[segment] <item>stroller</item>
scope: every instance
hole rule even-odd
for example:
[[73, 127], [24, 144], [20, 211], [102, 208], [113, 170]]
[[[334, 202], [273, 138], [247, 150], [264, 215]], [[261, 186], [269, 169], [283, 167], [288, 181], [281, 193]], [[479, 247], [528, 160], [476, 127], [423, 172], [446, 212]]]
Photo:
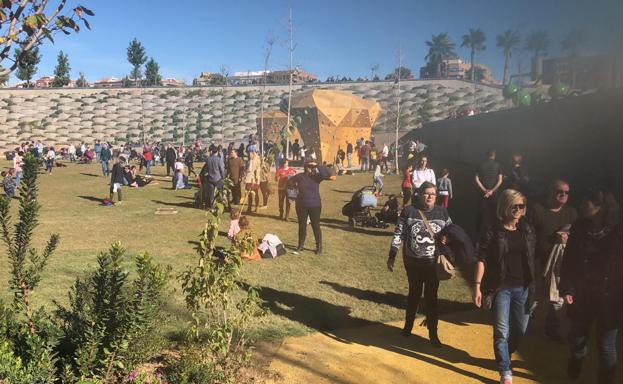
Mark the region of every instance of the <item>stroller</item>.
[[374, 194], [374, 188], [371, 186], [367, 186], [360, 189], [353, 194], [351, 201], [344, 205], [342, 209], [342, 214], [348, 217], [349, 226], [353, 227], [357, 225], [366, 226], [372, 218], [369, 208], [376, 207], [377, 203], [377, 198]]

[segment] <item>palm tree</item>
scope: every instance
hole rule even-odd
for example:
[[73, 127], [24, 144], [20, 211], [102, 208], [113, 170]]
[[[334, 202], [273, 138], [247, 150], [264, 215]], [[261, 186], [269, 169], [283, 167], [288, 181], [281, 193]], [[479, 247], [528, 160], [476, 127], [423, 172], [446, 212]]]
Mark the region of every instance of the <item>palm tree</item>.
[[512, 55], [513, 50], [517, 49], [521, 41], [521, 39], [518, 33], [509, 29], [497, 36], [497, 41], [496, 46], [503, 50], [505, 60], [504, 64], [503, 85], [507, 84], [508, 80], [508, 65]]
[[451, 40], [447, 33], [441, 33], [437, 35], [433, 35], [430, 41], [426, 41], [426, 45], [430, 48], [425, 58], [428, 62], [428, 66], [434, 65], [436, 69], [436, 76], [441, 78], [441, 67], [442, 61], [452, 57], [456, 57], [456, 53], [454, 52], [455, 44]]
[[547, 55], [547, 51], [550, 45], [550, 41], [547, 35], [547, 32], [543, 30], [534, 31], [527, 37], [525, 45], [525, 49], [534, 52], [533, 58], [536, 59], [542, 56]]
[[579, 55], [579, 48], [582, 46], [586, 39], [586, 35], [584, 31], [580, 29], [574, 28], [567, 33], [561, 42], [561, 47], [563, 51], [567, 53], [570, 65], [570, 85], [573, 90], [575, 88], [577, 67], [577, 58]]
[[467, 47], [470, 49], [471, 79], [472, 82], [475, 82], [474, 60], [476, 51], [481, 51], [486, 49], [486, 46], [484, 44], [486, 40], [486, 36], [484, 32], [479, 28], [474, 29], [470, 28], [468, 34], [463, 35], [463, 39], [461, 47]]

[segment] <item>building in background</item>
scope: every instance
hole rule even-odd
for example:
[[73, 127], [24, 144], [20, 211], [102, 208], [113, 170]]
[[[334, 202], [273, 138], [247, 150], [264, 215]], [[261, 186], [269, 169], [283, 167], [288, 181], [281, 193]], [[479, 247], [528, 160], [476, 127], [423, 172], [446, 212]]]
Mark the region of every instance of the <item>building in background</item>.
[[182, 87], [186, 85], [184, 81], [173, 78], [165, 78], [161, 80], [161, 86], [168, 87]]
[[193, 86], [205, 86], [214, 85], [215, 80], [216, 78], [222, 76], [219, 74], [213, 73], [205, 71], [201, 72], [200, 76], [194, 79], [193, 82]]
[[[441, 73], [439, 78], [446, 79], [458, 79], [471, 80], [471, 75], [470, 71], [471, 65], [469, 61], [466, 61], [459, 58], [452, 58], [441, 61]], [[483, 64], [475, 63], [477, 74], [477, 76], [481, 78], [479, 82], [485, 84], [501, 84], [501, 82], [493, 77], [491, 69], [487, 66]], [[428, 79], [437, 78], [436, 73], [436, 69], [426, 65], [420, 68], [420, 79]]]
[[272, 71], [267, 71], [261, 70], [259, 71], [252, 71], [234, 72], [233, 76], [228, 77], [228, 84], [233, 85], [258, 85], [263, 84], [264, 75], [268, 76]]
[[621, 79], [623, 75], [623, 59], [614, 54], [604, 55], [599, 55], [572, 57], [565, 57], [546, 59], [542, 59], [533, 66], [533, 79], [540, 79], [543, 84], [554, 84], [558, 82], [562, 82], [568, 84], [571, 89], [580, 90], [590, 90], [616, 87], [621, 85]]
[[119, 79], [114, 77], [107, 77], [109, 78], [104, 78], [94, 83], [94, 87], [101, 88], [118, 88], [123, 86], [123, 79]]
[[307, 72], [299, 68], [291, 70], [274, 71], [269, 73], [268, 76], [267, 82], [271, 84], [288, 84], [290, 80], [290, 74], [292, 71], [292, 78], [293, 84], [301, 84], [317, 82], [318, 80], [317, 76], [313, 74]]

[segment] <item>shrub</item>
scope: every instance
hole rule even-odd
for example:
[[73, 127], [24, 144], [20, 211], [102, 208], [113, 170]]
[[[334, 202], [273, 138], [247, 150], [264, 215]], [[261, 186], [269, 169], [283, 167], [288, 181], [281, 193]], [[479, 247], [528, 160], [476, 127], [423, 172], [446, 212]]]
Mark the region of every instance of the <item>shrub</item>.
[[155, 264], [149, 254], [140, 254], [135, 260], [137, 275], [135, 281], [129, 281], [128, 272], [123, 270], [121, 264], [125, 251], [120, 243], [114, 243], [107, 252], [101, 253], [98, 258], [98, 268], [84, 280], [77, 279], [69, 294], [69, 306], [66, 308], [58, 304], [56, 313], [61, 322], [62, 336], [58, 351], [66, 357], [64, 362], [73, 375], [85, 377], [91, 375], [108, 380], [121, 374], [129, 367], [148, 361], [159, 353], [163, 340], [159, 325], [163, 303], [163, 296], [170, 269]]

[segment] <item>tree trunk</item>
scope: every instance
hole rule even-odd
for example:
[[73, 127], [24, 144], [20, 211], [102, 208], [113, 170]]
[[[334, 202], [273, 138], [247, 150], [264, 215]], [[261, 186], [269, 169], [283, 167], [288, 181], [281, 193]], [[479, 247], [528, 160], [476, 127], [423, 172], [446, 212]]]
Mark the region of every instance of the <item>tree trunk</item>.
[[470, 56], [471, 68], [471, 81], [474, 82], [475, 82], [475, 76], [474, 61], [475, 51], [473, 47], [471, 50]]
[[510, 59], [510, 55], [508, 52], [506, 53], [505, 54], [504, 68], [503, 77], [503, 85], [506, 85], [508, 81], [508, 63]]

